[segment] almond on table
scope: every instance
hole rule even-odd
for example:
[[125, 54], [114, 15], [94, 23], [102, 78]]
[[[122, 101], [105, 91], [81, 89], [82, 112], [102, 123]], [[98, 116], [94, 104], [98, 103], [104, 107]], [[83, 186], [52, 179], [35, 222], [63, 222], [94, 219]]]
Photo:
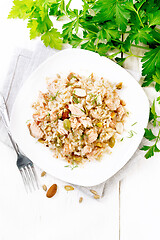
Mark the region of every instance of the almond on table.
[[57, 190], [57, 184], [53, 184], [48, 190], [46, 194], [47, 197], [50, 198], [51, 198], [56, 194]]

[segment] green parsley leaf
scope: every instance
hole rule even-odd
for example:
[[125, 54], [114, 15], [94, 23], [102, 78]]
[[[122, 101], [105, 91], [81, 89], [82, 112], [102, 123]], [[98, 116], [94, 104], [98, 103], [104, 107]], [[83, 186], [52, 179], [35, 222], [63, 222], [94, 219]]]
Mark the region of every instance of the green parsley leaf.
[[97, 37], [101, 40], [107, 40], [107, 42], [111, 41], [111, 39], [119, 39], [120, 37], [120, 36], [117, 26], [110, 22], [108, 22], [104, 24], [102, 29], [98, 32]]
[[158, 116], [155, 109], [155, 100], [154, 100], [152, 105], [150, 109], [150, 112], [149, 121], [153, 122], [153, 126], [155, 127], [156, 125]]
[[143, 59], [142, 57], [143, 66], [142, 75], [144, 76], [148, 74], [149, 72], [149, 75], [154, 74], [156, 70], [156, 68], [160, 68], [160, 46], [156, 48], [151, 50], [150, 51], [145, 53]]
[[143, 81], [142, 87], [144, 87], [148, 86], [153, 82], [153, 78], [152, 77], [147, 75]]
[[124, 33], [127, 27], [127, 24], [130, 17], [130, 15], [129, 11], [127, 11], [125, 7], [121, 4], [119, 2], [115, 1], [116, 7], [115, 6], [116, 12], [116, 22], [119, 28], [120, 28]]
[[53, 28], [52, 29], [48, 31], [44, 34], [43, 34], [41, 38], [44, 43], [46, 47], [49, 46], [52, 48], [55, 48], [61, 50], [62, 46], [62, 41], [61, 34], [56, 30], [58, 29]]
[[157, 142], [159, 141], [160, 137], [160, 129], [157, 136], [153, 135], [152, 131], [148, 130], [148, 133], [145, 128], [145, 132], [147, 135], [147, 137], [145, 137], [149, 140], [151, 140], [155, 139], [155, 141], [154, 145], [150, 146], [144, 146], [140, 149], [148, 152], [145, 154], [145, 158], [147, 159], [153, 156], [154, 156], [155, 151], [156, 152], [160, 152], [160, 151], [157, 146]]
[[160, 10], [159, 10], [155, 12], [153, 12], [148, 14], [149, 22], [149, 26], [158, 25], [160, 25]]
[[98, 0], [92, 8], [96, 14], [96, 16], [92, 18], [94, 22], [103, 22], [111, 20], [115, 15], [115, 20], [119, 28], [123, 31], [125, 31], [127, 26], [128, 21], [130, 17], [130, 12], [126, 9], [124, 4], [115, 0]]
[[145, 132], [144, 137], [149, 140], [152, 141], [150, 140], [156, 139], [156, 136], [153, 134], [151, 129], [145, 129]]
[[138, 13], [139, 11], [142, 6], [147, 0], [142, 0], [140, 1], [135, 3], [135, 5], [137, 9]]
[[154, 145], [150, 147], [148, 151], [145, 155], [146, 160], [147, 159], [153, 156], [154, 156], [154, 147], [155, 149]]
[[93, 21], [96, 22], [104, 22], [108, 20], [111, 20], [113, 17], [115, 13], [115, 2], [117, 1], [113, 0], [100, 0], [96, 1], [96, 2], [92, 8], [92, 9], [95, 13], [96, 14], [93, 18]]
[[155, 85], [155, 89], [158, 93], [160, 90], [160, 84], [156, 83]]
[[72, 33], [74, 26], [74, 21], [71, 21], [71, 22], [64, 24], [62, 28], [63, 28], [62, 36], [63, 36], [64, 41], [65, 43], [68, 39], [72, 39]]
[[160, 152], [160, 148], [159, 150], [156, 144], [154, 150], [156, 152]]
[[158, 99], [156, 99], [159, 104], [160, 104], [160, 96], [158, 97], [156, 98]]
[[149, 148], [150, 150], [150, 146], [144, 146], [139, 150], [147, 151]]
[[52, 16], [59, 15], [58, 11], [59, 7], [59, 3], [56, 3], [56, 2], [52, 4], [50, 8], [49, 15], [54, 15]]
[[[51, 28], [53, 25], [53, 24], [49, 17], [48, 16], [47, 14], [44, 18], [44, 20], [40, 19], [42, 20], [38, 19], [38, 24], [37, 29], [42, 35], [45, 31], [46, 32], [51, 29]], [[54, 29], [53, 27], [52, 29]]]
[[146, 27], [142, 28], [137, 31], [137, 30], [130, 34], [129, 37], [128, 37], [131, 43], [132, 43], [134, 40], [136, 45], [140, 42], [146, 44], [148, 44], [148, 42], [152, 42], [153, 40], [151, 34], [150, 36], [150, 32], [153, 30], [151, 28]]
[[26, 0], [28, 1], [22, 0], [14, 0], [13, 3], [14, 4], [8, 16], [9, 20], [11, 18], [17, 18], [24, 19], [24, 20], [28, 18], [32, 12], [33, 6], [34, 8], [34, 4], [33, 0]]
[[72, 37], [71, 41], [70, 39], [69, 42], [75, 49], [77, 46], [79, 46], [79, 44], [84, 40], [80, 38], [75, 34], [73, 34]]
[[38, 24], [37, 20], [35, 19], [31, 19], [33, 20], [29, 20], [27, 27], [28, 28], [30, 28], [30, 39], [33, 39], [41, 35], [41, 33], [37, 30]]

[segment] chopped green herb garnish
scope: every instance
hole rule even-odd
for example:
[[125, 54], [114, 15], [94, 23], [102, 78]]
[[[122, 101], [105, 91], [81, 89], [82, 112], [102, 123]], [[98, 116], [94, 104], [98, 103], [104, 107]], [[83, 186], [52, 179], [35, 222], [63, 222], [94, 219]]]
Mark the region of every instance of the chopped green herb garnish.
[[131, 138], [135, 135], [133, 134], [137, 134], [135, 131], [131, 130], [128, 132], [129, 134], [128, 138]]
[[74, 78], [77, 79], [77, 77], [73, 75], [70, 80]]
[[58, 90], [55, 96], [51, 96], [51, 100], [49, 101], [54, 101], [58, 95], [59, 93], [59, 92]]
[[57, 114], [56, 112], [57, 116], [56, 120], [54, 120], [54, 124], [57, 120], [58, 122], [59, 117], [58, 112]]
[[86, 112], [82, 109], [80, 109], [81, 111], [85, 113]]
[[74, 165], [71, 169], [72, 171], [73, 169], [78, 167], [78, 165]]
[[137, 122], [136, 122], [131, 125], [132, 126], [133, 126], [137, 124]]
[[98, 95], [93, 99], [92, 104], [93, 105], [96, 103]]
[[123, 141], [124, 139], [125, 138], [121, 138], [120, 141]]
[[84, 139], [84, 135], [83, 133], [80, 137], [80, 140], [83, 140]]
[[67, 165], [63, 167], [68, 167], [72, 169], [70, 170], [72, 170], [78, 167], [78, 165], [77, 165], [73, 162], [72, 161], [72, 165]]
[[79, 101], [77, 97], [76, 97], [74, 93], [72, 94], [73, 100], [73, 102], [77, 104], [79, 103]]
[[50, 113], [48, 113], [47, 115], [49, 118], [50, 114]]

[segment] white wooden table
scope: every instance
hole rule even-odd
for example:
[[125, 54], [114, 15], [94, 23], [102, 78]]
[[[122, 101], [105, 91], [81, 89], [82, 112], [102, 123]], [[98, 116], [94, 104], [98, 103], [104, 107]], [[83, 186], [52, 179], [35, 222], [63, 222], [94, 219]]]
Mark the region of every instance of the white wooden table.
[[[39, 240], [43, 239], [68, 240], [86, 240], [101, 240], [105, 239], [114, 240], [143, 240], [160, 239], [160, 154], [148, 160], [144, 158], [125, 170], [120, 181], [116, 177], [108, 182], [106, 188], [104, 197], [99, 201], [87, 197], [77, 190], [70, 193], [65, 192], [63, 188], [58, 189], [58, 192], [53, 199], [47, 199], [43, 190], [30, 195], [26, 195], [20, 175], [15, 164], [16, 156], [12, 149], [1, 143], [0, 144], [0, 240], [20, 239], [27, 240]], [[11, 57], [16, 47], [21, 47], [33, 50], [39, 40], [30, 41], [28, 32], [25, 22], [18, 20], [7, 20], [7, 16], [12, 2], [11, 0], [0, 1], [0, 29], [1, 33], [0, 42], [0, 89], [1, 91]], [[47, 176], [44, 181], [48, 184], [52, 184], [52, 176]], [[134, 70], [138, 69], [138, 62], [134, 61]], [[78, 201], [81, 196], [85, 199], [80, 205]]]

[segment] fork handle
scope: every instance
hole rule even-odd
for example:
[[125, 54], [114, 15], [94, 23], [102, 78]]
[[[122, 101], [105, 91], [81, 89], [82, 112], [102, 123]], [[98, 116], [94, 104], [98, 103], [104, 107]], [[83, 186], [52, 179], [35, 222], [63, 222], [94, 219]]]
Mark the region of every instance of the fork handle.
[[20, 151], [17, 144], [13, 139], [10, 129], [9, 124], [10, 126], [9, 119], [9, 118], [7, 109], [4, 98], [0, 92], [0, 112], [2, 119], [3, 122], [6, 129], [11, 142], [18, 156], [20, 153]]

